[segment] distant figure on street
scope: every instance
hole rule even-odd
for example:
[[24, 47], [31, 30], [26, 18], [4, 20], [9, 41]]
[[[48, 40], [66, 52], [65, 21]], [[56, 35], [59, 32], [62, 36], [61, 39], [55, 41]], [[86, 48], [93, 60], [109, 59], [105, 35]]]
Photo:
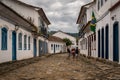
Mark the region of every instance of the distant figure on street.
[[68, 56], [68, 60], [70, 57], [71, 53], [69, 48], [67, 48]]
[[73, 61], [75, 58], [75, 48], [72, 48], [71, 52], [73, 57]]
[[76, 60], [78, 60], [79, 50], [77, 46], [75, 52]]

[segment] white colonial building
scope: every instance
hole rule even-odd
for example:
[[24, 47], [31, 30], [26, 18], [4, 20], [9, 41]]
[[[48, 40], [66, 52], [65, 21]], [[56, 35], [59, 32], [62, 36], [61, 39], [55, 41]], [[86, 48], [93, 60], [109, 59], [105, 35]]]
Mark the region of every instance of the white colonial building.
[[85, 54], [87, 56], [91, 56], [95, 57], [96, 55], [95, 56], [96, 52], [96, 37], [95, 33], [90, 30], [90, 22], [92, 18], [92, 13], [95, 9], [96, 11], [95, 1], [92, 2], [82, 6], [81, 8], [77, 22], [77, 24], [79, 24], [78, 28], [79, 26], [79, 33], [80, 37], [79, 35], [78, 46], [79, 50], [80, 48], [80, 53], [83, 54]]
[[48, 41], [48, 52], [51, 53], [61, 53], [66, 51], [66, 43], [60, 38], [53, 36], [49, 36]]
[[58, 37], [62, 39], [67, 38], [72, 41], [73, 45], [70, 46], [76, 47], [77, 46], [76, 43], [76, 38], [72, 36], [67, 34], [67, 33], [60, 31], [58, 31], [54, 34], [52, 35]]
[[120, 63], [120, 50], [119, 52], [120, 46], [120, 41], [119, 43], [120, 35], [120, 31], [119, 33], [120, 28], [119, 27], [120, 19], [119, 15], [120, 17], [120, 1], [118, 0], [100, 0], [102, 1], [96, 0], [96, 7], [97, 7], [96, 11], [99, 16], [98, 17], [97, 25], [96, 29], [96, 33], [97, 41], [96, 39], [97, 53], [99, 54], [96, 54], [96, 57], [98, 57], [111, 60], [112, 61], [116, 61]]
[[[91, 9], [90, 8], [94, 11], [95, 15], [96, 19], [97, 17], [96, 30], [96, 52], [94, 56], [100, 58], [107, 59], [113, 61], [119, 62], [120, 64], [120, 50], [119, 52], [120, 46], [120, 41], [119, 43], [120, 35], [120, 27], [119, 29], [120, 21], [120, 0], [95, 0], [91, 3], [94, 3], [95, 6], [93, 8], [92, 4], [87, 10]], [[87, 33], [84, 33], [84, 35], [87, 35]], [[88, 13], [86, 14], [90, 14], [92, 13]], [[88, 16], [87, 18], [89, 18]], [[88, 54], [87, 52], [86, 54]], [[78, 22], [79, 24], [79, 21]], [[80, 39], [81, 41], [81, 38]]]
[[29, 5], [20, 1], [16, 0], [1, 0], [0, 3], [0, 63], [9, 61], [25, 59], [34, 57], [39, 56], [43, 53], [48, 53], [47, 50], [48, 52], [47, 41], [48, 43], [47, 36], [47, 30], [48, 26], [50, 23], [45, 14], [42, 8], [37, 7]]

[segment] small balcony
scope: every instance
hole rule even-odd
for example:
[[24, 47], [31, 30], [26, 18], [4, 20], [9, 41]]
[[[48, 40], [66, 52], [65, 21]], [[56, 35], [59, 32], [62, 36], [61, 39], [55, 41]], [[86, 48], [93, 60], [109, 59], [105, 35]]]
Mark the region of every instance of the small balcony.
[[47, 28], [43, 27], [41, 27], [40, 32], [40, 33], [42, 36], [47, 38], [48, 37], [48, 33]]

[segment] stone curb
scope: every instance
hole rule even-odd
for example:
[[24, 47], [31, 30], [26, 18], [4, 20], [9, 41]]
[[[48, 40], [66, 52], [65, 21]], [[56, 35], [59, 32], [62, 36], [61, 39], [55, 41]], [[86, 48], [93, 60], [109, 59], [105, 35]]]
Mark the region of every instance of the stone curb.
[[106, 59], [98, 58], [90, 56], [87, 56], [83, 54], [79, 54], [82, 56], [88, 59], [93, 59], [93, 60], [101, 62], [105, 64], [111, 65], [115, 67], [120, 67], [120, 63], [119, 65], [118, 62], [114, 62]]

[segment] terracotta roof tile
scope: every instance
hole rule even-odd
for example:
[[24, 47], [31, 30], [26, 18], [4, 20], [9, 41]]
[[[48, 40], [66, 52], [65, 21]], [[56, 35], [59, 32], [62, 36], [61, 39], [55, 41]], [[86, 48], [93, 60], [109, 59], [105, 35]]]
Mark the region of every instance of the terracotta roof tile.
[[61, 38], [53, 36], [49, 36], [48, 40], [51, 41], [57, 42], [61, 42], [64, 43], [64, 42]]

